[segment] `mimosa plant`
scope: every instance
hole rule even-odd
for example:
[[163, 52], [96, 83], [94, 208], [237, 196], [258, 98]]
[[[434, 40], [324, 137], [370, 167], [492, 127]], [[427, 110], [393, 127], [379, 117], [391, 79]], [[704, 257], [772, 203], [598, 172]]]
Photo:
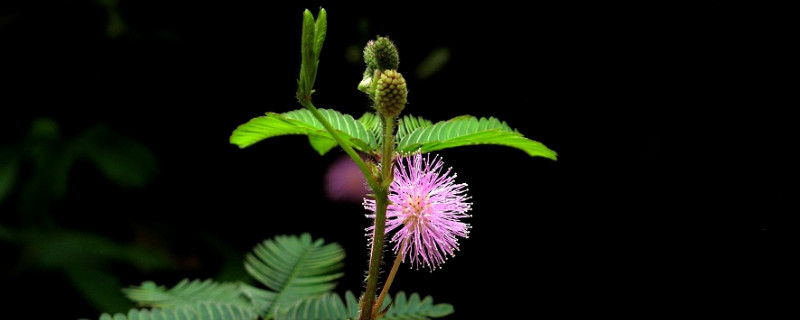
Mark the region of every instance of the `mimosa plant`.
[[[458, 183], [453, 169], [444, 167], [441, 157], [429, 153], [447, 148], [483, 144], [503, 145], [525, 151], [528, 155], [556, 160], [556, 153], [537, 141], [530, 140], [504, 122], [492, 117], [481, 118], [465, 115], [434, 123], [421, 117], [402, 115], [407, 101], [408, 85], [399, 68], [399, 54], [393, 42], [384, 36], [368, 42], [364, 50], [365, 70], [357, 88], [366, 93], [374, 109], [357, 118], [331, 109], [319, 109], [311, 102], [321, 53], [327, 30], [327, 13], [321, 8], [316, 18], [306, 9], [303, 15], [301, 64], [296, 97], [302, 109], [259, 116], [236, 128], [230, 138], [232, 144], [245, 148], [268, 138], [285, 135], [306, 135], [311, 146], [322, 156], [338, 145], [354, 161], [365, 178], [371, 195], [363, 201], [366, 214], [374, 223], [366, 230], [370, 245], [365, 291], [357, 298], [350, 290], [342, 295], [332, 292], [339, 277], [344, 253], [339, 245], [312, 239], [310, 235], [276, 237], [260, 244], [246, 257], [245, 268], [264, 288], [241, 283], [219, 283], [211, 281], [185, 280], [170, 289], [146, 282], [139, 286], [125, 289], [126, 294], [144, 308], [131, 310], [127, 315], [102, 315], [101, 319], [355, 319], [363, 320], [426, 319], [443, 317], [455, 311], [450, 304], [434, 304], [432, 298], [400, 292], [391, 297], [389, 291], [400, 265], [407, 262], [413, 269], [428, 268], [432, 273], [459, 249], [459, 240], [468, 238], [470, 225], [467, 221], [472, 206], [466, 183]], [[394, 261], [379, 291], [385, 247], [393, 249]]]

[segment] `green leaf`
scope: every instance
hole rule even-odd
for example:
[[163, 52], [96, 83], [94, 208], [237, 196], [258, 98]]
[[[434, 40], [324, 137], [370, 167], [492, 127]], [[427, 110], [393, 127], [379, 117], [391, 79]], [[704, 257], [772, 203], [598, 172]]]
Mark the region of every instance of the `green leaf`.
[[348, 315], [358, 315], [359, 311], [359, 301], [356, 297], [352, 292], [348, 290], [345, 294], [345, 300], [347, 304], [347, 309]]
[[424, 320], [443, 317], [453, 313], [454, 310], [452, 305], [442, 303], [434, 305], [432, 297], [427, 296], [421, 300], [419, 294], [413, 293], [407, 300], [405, 293], [401, 291], [397, 293], [394, 302], [386, 314], [382, 319], [387, 320], [415, 319]]
[[218, 283], [211, 280], [192, 280], [184, 279], [172, 288], [167, 290], [164, 286], [158, 286], [154, 283], [150, 281], [143, 282], [141, 286], [131, 287], [123, 290], [126, 296], [133, 301], [144, 307], [173, 308], [188, 305], [193, 305], [199, 302], [213, 302], [229, 304], [238, 306], [242, 308], [254, 310], [251, 302], [241, 289], [242, 284], [234, 283]]
[[421, 126], [409, 134], [403, 137], [398, 146], [398, 151], [405, 152], [412, 152], [420, 150], [424, 153], [449, 148], [470, 145], [486, 144], [507, 146], [519, 149], [531, 156], [539, 156], [555, 160], [558, 154], [539, 142], [526, 138], [521, 134], [496, 118], [478, 118], [467, 115], [439, 122], [431, 126]]
[[325, 9], [320, 8], [315, 24], [315, 32], [314, 53], [317, 65], [319, 62], [319, 58], [324, 41], [326, 37], [327, 31], [327, 14]]
[[315, 22], [312, 13], [306, 9], [303, 14], [303, 23], [301, 41], [301, 64], [300, 77], [298, 81], [298, 98], [302, 101], [309, 99], [312, 92], [316, 74], [317, 64], [314, 52], [315, 40]]
[[344, 275], [340, 271], [344, 257], [344, 250], [337, 244], [333, 243], [325, 245], [322, 239], [312, 241], [311, 236], [306, 233], [299, 236], [279, 236], [272, 240], [267, 240], [255, 247], [252, 254], [246, 256], [245, 267], [248, 273], [277, 294], [262, 300], [256, 300], [260, 310], [264, 310], [263, 315], [279, 315], [285, 309], [304, 299], [328, 292], [336, 286], [333, 281]]
[[178, 307], [165, 309], [130, 309], [127, 314], [117, 313], [113, 315], [106, 313], [102, 314], [99, 318], [101, 320], [183, 320], [253, 320], [259, 317], [251, 310], [233, 304], [214, 302], [198, 302], [198, 303], [182, 305]]
[[[332, 293], [328, 293], [312, 298], [303, 300], [288, 309], [286, 313], [276, 319], [283, 320], [338, 320], [357, 319], [359, 314], [358, 303], [356, 300], [350, 301], [349, 299], [347, 306], [343, 301], [338, 294]], [[349, 290], [346, 294], [353, 295]]]
[[380, 118], [374, 113], [370, 112], [366, 112], [357, 120], [362, 124], [375, 140], [375, 146], [378, 146], [382, 144], [382, 124]]
[[[347, 290], [344, 301], [336, 293], [328, 293], [301, 301], [288, 309], [286, 313], [277, 319], [281, 320], [342, 320], [355, 319], [359, 316], [358, 301], [351, 292]], [[398, 292], [388, 312], [380, 319], [387, 320], [427, 320], [446, 316], [454, 312], [452, 305], [443, 303], [435, 304], [430, 296], [421, 299], [418, 293], [412, 293], [409, 299], [404, 292]], [[384, 301], [384, 307], [389, 304], [390, 297]]]
[[272, 309], [275, 304], [275, 302], [278, 298], [278, 293], [271, 291], [244, 284], [241, 287], [242, 293], [251, 300], [255, 311], [266, 319], [272, 318], [272, 315], [267, 314]]
[[[334, 281], [342, 276], [341, 270], [344, 253], [343, 249], [336, 243], [327, 244], [321, 239], [314, 241], [308, 233], [297, 236], [278, 236], [273, 239], [265, 241], [254, 248], [253, 253], [246, 255], [245, 270], [257, 280], [267, 286], [270, 290], [261, 289], [244, 283], [220, 283], [209, 280], [184, 280], [169, 289], [149, 281], [123, 290], [128, 297], [142, 306], [154, 308], [152, 310], [132, 309], [127, 316], [120, 314], [114, 316], [126, 319], [253, 319], [259, 316], [265, 319], [274, 319], [300, 301], [326, 293], [336, 287]], [[100, 319], [112, 317], [105, 313]]]
[[[268, 113], [264, 116], [254, 118], [237, 128], [229, 139], [231, 143], [243, 148], [265, 139], [272, 137], [286, 135], [308, 135], [310, 144], [321, 156], [337, 145], [333, 137], [329, 134], [318, 120], [307, 109], [301, 109], [280, 114], [274, 113]], [[372, 133], [366, 129], [362, 122], [355, 120], [352, 116], [343, 114], [337, 111], [326, 109], [318, 109], [322, 115], [333, 127], [351, 147], [366, 153], [377, 148], [377, 143]]]
[[418, 129], [426, 128], [431, 126], [434, 124], [429, 120], [425, 119], [421, 117], [415, 117], [412, 115], [406, 115], [401, 118], [398, 122], [396, 135], [395, 137], [396, 143], [398, 143]]

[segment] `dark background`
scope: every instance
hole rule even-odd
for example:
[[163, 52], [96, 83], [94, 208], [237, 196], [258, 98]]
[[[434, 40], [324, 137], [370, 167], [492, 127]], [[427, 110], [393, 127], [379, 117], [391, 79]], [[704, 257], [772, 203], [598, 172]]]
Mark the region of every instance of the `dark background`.
[[[51, 207], [58, 227], [93, 232], [124, 243], [144, 240], [176, 263], [171, 268], [148, 271], [114, 263], [108, 266], [125, 287], [152, 279], [170, 287], [183, 278], [216, 278], [227, 259], [237, 261], [257, 243], [274, 235], [307, 233], [342, 244], [347, 251], [346, 274], [337, 291], [360, 291], [367, 261], [364, 212], [360, 205], [329, 202], [324, 195], [322, 178], [328, 164], [344, 153], [337, 149], [320, 158], [303, 137], [279, 137], [241, 150], [227, 142], [236, 126], [267, 111], [284, 112], [301, 108], [294, 99], [298, 71], [302, 9], [327, 8], [329, 25], [314, 96], [315, 104], [358, 116], [370, 109], [366, 97], [355, 88], [365, 67], [352, 56], [376, 35], [389, 35], [397, 44], [410, 90], [406, 112], [440, 121], [457, 115], [494, 116], [559, 153], [557, 162], [496, 146], [463, 147], [439, 152], [469, 185], [474, 204], [471, 237], [463, 241], [459, 255], [435, 272], [401, 269], [392, 291], [420, 292], [456, 306], [452, 319], [463, 319], [485, 311], [505, 318], [523, 313], [534, 316], [686, 314], [700, 306], [704, 312], [764, 312], [784, 305], [778, 291], [787, 285], [790, 256], [796, 255], [798, 226], [788, 216], [798, 213], [794, 163], [790, 158], [794, 123], [787, 110], [797, 106], [782, 99], [789, 87], [787, 20], [781, 8], [717, 1], [671, 4], [563, 3], [520, 6], [496, 4], [419, 5], [384, 2], [370, 4], [179, 1], [5, 1], [0, 6], [0, 146], [24, 139], [34, 118], [49, 117], [56, 121], [64, 138], [73, 136], [99, 122], [148, 146], [158, 160], [158, 175], [143, 188], [119, 188], [86, 162], [78, 162], [71, 173], [67, 193]], [[36, 316], [55, 318], [96, 317], [99, 313], [58, 272], [24, 264], [25, 248], [2, 245], [4, 307], [38, 305]], [[436, 48], [448, 48], [451, 57], [432, 77], [415, 76], [414, 69]], [[0, 204], [0, 222], [10, 229], [23, 228], [13, 197]], [[123, 24], [109, 24], [110, 13], [118, 14]]]

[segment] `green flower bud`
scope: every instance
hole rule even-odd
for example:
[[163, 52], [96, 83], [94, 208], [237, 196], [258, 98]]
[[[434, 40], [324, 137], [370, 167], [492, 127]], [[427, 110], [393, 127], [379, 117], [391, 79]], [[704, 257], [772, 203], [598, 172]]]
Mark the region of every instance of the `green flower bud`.
[[400, 114], [407, 102], [407, 88], [405, 80], [401, 74], [395, 70], [386, 70], [377, 74], [373, 81], [375, 85], [375, 105], [378, 112], [387, 117], [395, 117]]
[[376, 64], [373, 48], [375, 40], [370, 40], [364, 48], [363, 53], [363, 58], [365, 63], [367, 67], [365, 73], [365, 78], [367, 75], [371, 76], [374, 71], [377, 67], [377, 62]]
[[358, 90], [359, 90], [368, 94], [370, 98], [374, 100], [374, 93], [375, 87], [373, 81], [373, 76], [374, 78], [376, 73], [374, 70], [370, 72], [369, 68], [364, 72], [362, 80], [358, 85]]
[[378, 37], [378, 40], [373, 40], [368, 42], [364, 50], [364, 60], [367, 65], [367, 72], [370, 73], [375, 70], [383, 71], [388, 70], [397, 70], [399, 65], [399, 55], [396, 47], [392, 41], [385, 37]]
[[370, 90], [372, 83], [372, 77], [367, 76], [366, 75], [358, 85], [358, 90], [370, 94], [369, 88]]

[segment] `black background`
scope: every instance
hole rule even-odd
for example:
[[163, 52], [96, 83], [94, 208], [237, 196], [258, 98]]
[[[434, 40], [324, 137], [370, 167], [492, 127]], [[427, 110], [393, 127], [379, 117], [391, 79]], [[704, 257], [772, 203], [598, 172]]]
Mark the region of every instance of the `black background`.
[[[559, 153], [558, 162], [528, 156], [519, 150], [489, 146], [450, 149], [440, 152], [469, 187], [474, 203], [471, 238], [463, 241], [457, 257], [435, 272], [401, 269], [393, 289], [418, 292], [455, 305], [454, 320], [479, 314], [549, 316], [686, 314], [698, 307], [710, 313], [772, 310], [782, 305], [778, 291], [788, 282], [789, 257], [796, 254], [797, 227], [788, 216], [797, 214], [795, 174], [790, 157], [794, 122], [787, 111], [797, 105], [782, 99], [789, 89], [787, 20], [781, 8], [716, 1], [659, 4], [555, 3], [520, 6], [509, 4], [441, 4], [289, 2], [120, 1], [120, 11], [131, 31], [116, 40], [105, 36], [106, 12], [91, 1], [5, 1], [0, 7], [7, 20], [1, 27], [0, 144], [22, 139], [32, 119], [45, 116], [57, 119], [66, 137], [96, 123], [104, 123], [147, 144], [159, 159], [160, 173], [153, 184], [141, 190], [116, 189], [88, 166], [78, 167], [65, 201], [58, 204], [58, 221], [64, 225], [90, 231], [117, 230], [114, 236], [123, 241], [133, 234], [132, 225], [153, 227], [176, 254], [197, 256], [199, 267], [169, 273], [143, 274], [122, 268], [120, 275], [127, 285], [153, 278], [168, 286], [185, 277], [214, 277], [215, 256], [192, 244], [205, 234], [223, 239], [242, 253], [273, 235], [306, 233], [342, 244], [347, 249], [346, 274], [337, 290], [360, 291], [367, 262], [364, 210], [357, 204], [330, 203], [324, 196], [321, 179], [328, 165], [343, 153], [337, 149], [320, 158], [303, 137], [281, 137], [241, 150], [228, 143], [229, 134], [238, 125], [267, 111], [284, 112], [300, 108], [294, 97], [298, 70], [302, 9], [327, 8], [329, 25], [314, 96], [315, 105], [357, 115], [369, 110], [368, 100], [356, 88], [364, 65], [346, 59], [348, 47], [359, 49], [375, 35], [390, 35], [400, 50], [400, 71], [409, 74], [435, 47], [449, 47], [452, 57], [440, 72], [427, 79], [407, 78], [410, 90], [406, 112], [438, 121], [462, 114], [496, 117]], [[60, 285], [55, 275], [35, 279], [12, 280], [3, 303], [13, 308], [21, 304], [58, 305], [38, 312], [57, 318], [94, 317], [97, 313]]]

